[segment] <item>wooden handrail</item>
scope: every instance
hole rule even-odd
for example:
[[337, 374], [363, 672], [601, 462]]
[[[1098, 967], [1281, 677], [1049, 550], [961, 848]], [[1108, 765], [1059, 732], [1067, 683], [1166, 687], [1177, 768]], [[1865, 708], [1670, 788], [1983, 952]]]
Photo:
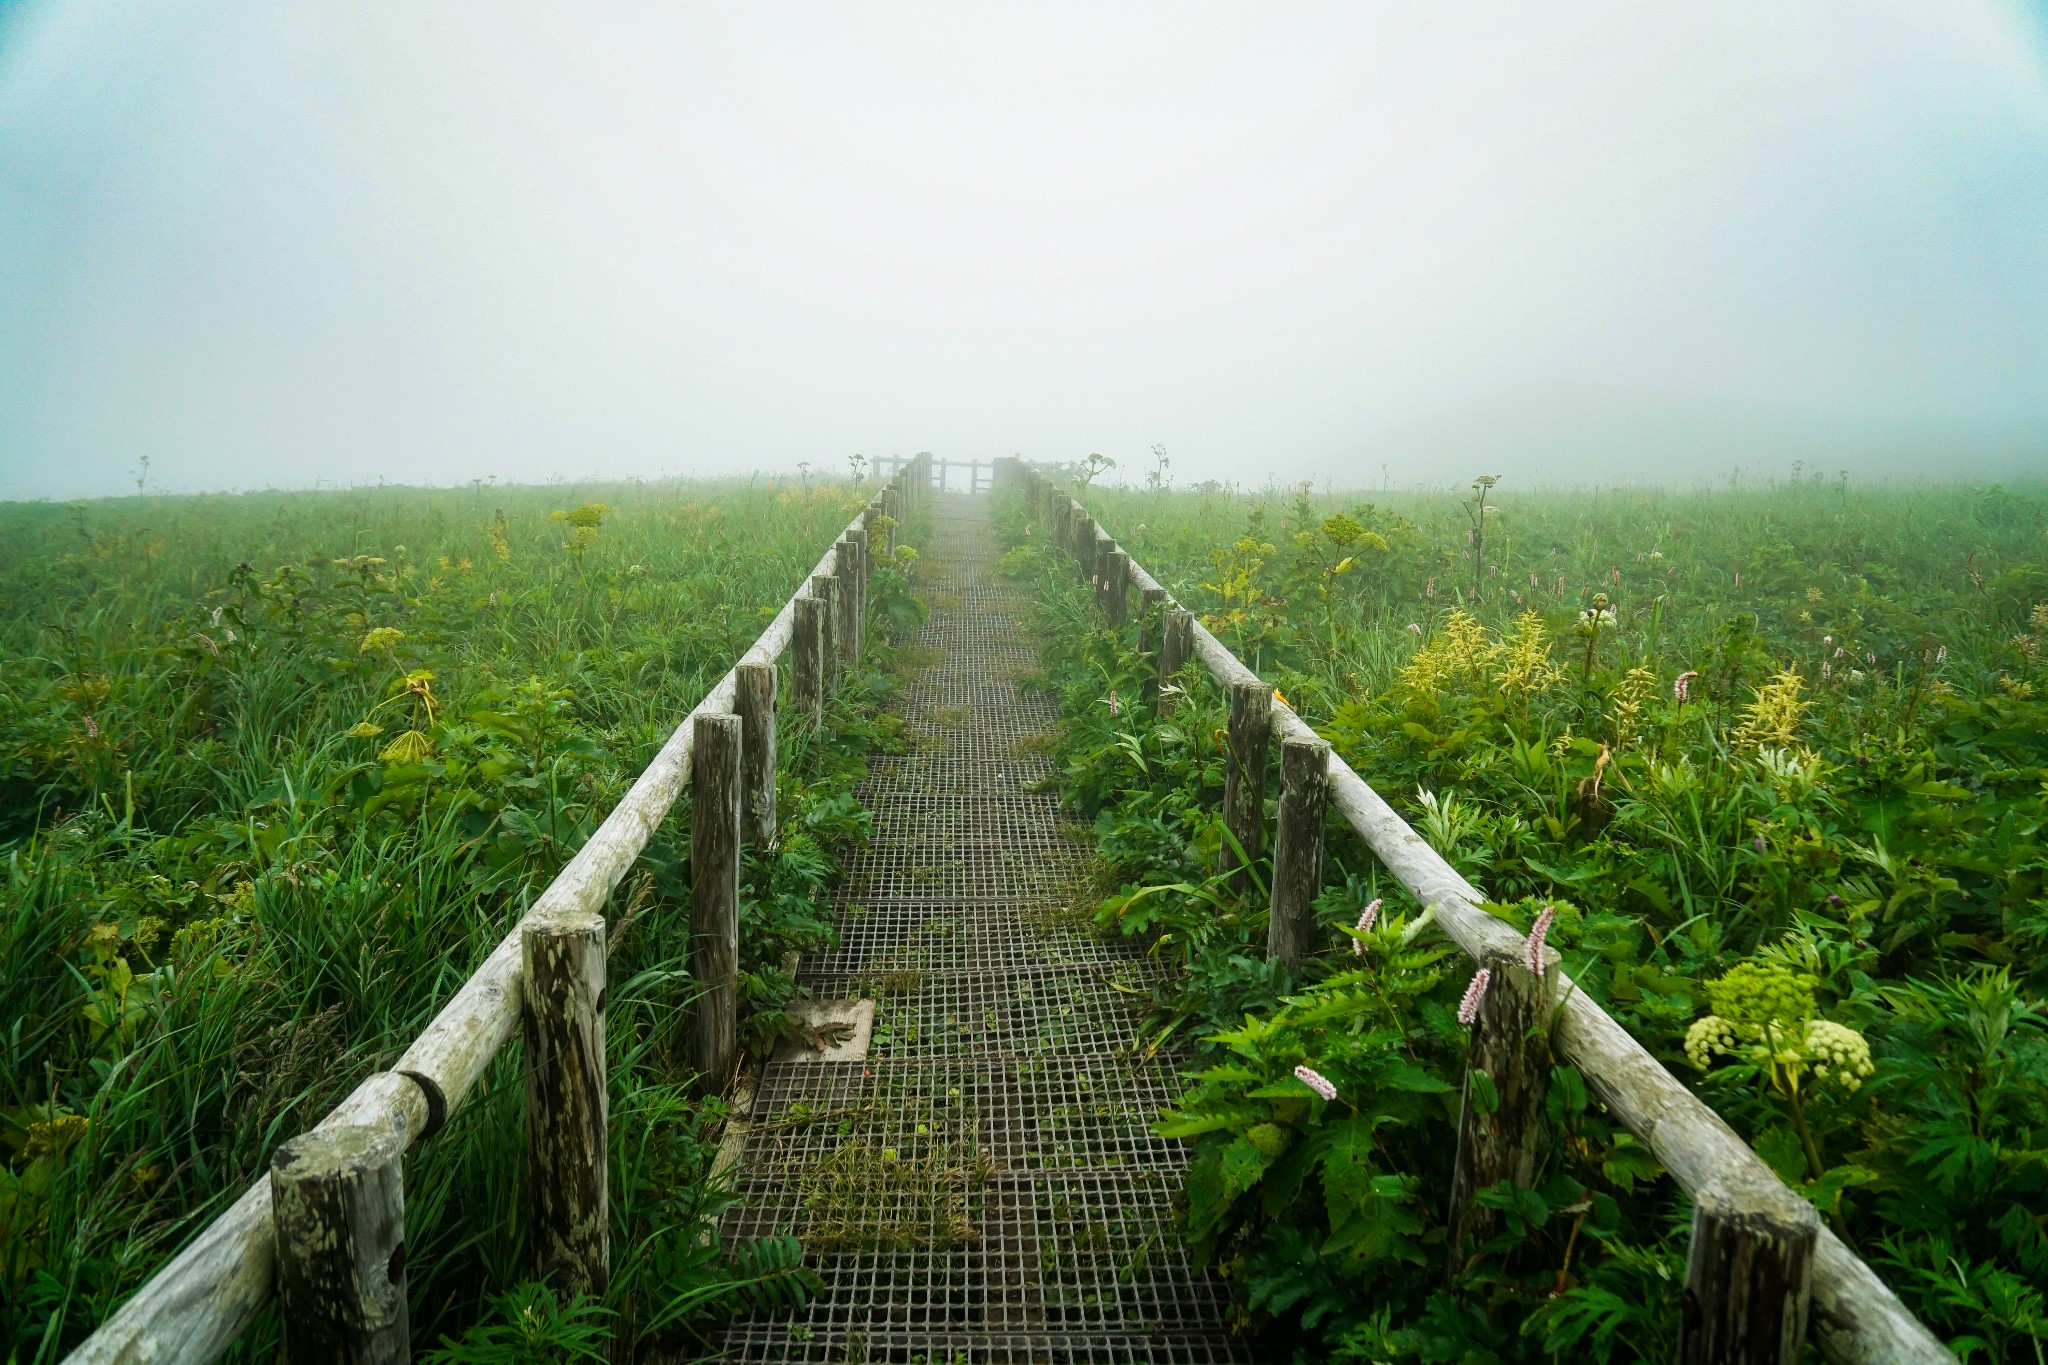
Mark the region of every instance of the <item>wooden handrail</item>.
[[[522, 935], [526, 923], [597, 914], [689, 783], [696, 717], [734, 710], [738, 669], [736, 664], [683, 720], [617, 806], [390, 1070], [369, 1077], [313, 1130], [391, 1124], [406, 1146], [432, 1135], [459, 1106], [489, 1063], [521, 1026], [523, 986]], [[77, 1365], [212, 1361], [235, 1341], [273, 1294], [276, 1262], [270, 1178], [261, 1177], [66, 1358]], [[925, 457], [912, 460], [870, 500], [818, 563], [815, 574], [832, 573], [844, 543], [905, 495], [919, 492], [913, 476]], [[741, 658], [740, 664], [773, 663], [791, 642], [797, 598], [809, 594], [810, 574]]]
[[[1653, 1153], [1689, 1195], [1715, 1184], [1783, 1186], [1783, 1182], [1719, 1115], [1676, 1078], [1593, 999], [1560, 973], [1558, 989], [1564, 1002], [1555, 1033], [1559, 1053], [1579, 1069], [1599, 1099]], [[1435, 915], [1451, 939], [1477, 962], [1490, 952], [1519, 951], [1523, 935], [1482, 908], [1484, 898], [1332, 749], [1328, 758], [1329, 802], [1402, 885]], [[1814, 1252], [1810, 1333], [1825, 1358], [1840, 1365], [1954, 1365], [1955, 1358], [1860, 1258], [1823, 1225]], [[1194, 654], [1220, 684], [1257, 682], [1259, 678], [1196, 618], [1192, 623]], [[1072, 518], [1090, 518], [1085, 508], [1029, 466], [1023, 476], [1028, 491], [1053, 498]], [[1177, 599], [1132, 557], [1129, 562], [1130, 583], [1147, 599], [1178, 608]], [[1274, 701], [1273, 726], [1275, 738], [1316, 737], [1312, 728], [1283, 701]]]

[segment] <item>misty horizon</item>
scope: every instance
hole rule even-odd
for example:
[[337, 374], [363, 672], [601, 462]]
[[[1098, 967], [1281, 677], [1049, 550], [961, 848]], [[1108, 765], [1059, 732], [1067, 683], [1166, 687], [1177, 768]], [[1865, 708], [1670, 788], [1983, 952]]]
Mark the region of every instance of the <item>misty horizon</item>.
[[1115, 9], [516, 10], [480, 21], [453, 7], [358, 9], [41, 0], [0, 10], [0, 499], [131, 494], [144, 456], [151, 490], [570, 482], [843, 470], [849, 453], [1067, 460], [1100, 450], [1134, 481], [1161, 444], [1180, 484], [1454, 487], [1485, 471], [1529, 487], [1783, 479], [1797, 465], [1872, 480], [2039, 478], [2048, 462], [2048, 36], [2038, 9], [1997, 0], [1881, 12], [1823, 5], [1647, 12], [1613, 4], [1429, 14], [1347, 7]]

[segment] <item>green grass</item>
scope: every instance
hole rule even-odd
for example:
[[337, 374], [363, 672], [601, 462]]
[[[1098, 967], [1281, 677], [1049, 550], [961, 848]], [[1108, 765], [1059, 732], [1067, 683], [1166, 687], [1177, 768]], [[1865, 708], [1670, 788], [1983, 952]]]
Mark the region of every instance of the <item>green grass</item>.
[[[1105, 489], [1081, 495], [1105, 527], [1291, 702], [1518, 929], [1555, 907], [1551, 937], [1576, 980], [1752, 1142], [1938, 1334], [1978, 1360], [2035, 1361], [2048, 1341], [2048, 853], [2048, 501], [2040, 487], [1859, 487], [1811, 479], [1764, 489], [1489, 492], [1482, 547], [1475, 494], [1333, 495]], [[1264, 960], [1265, 907], [1221, 879], [1222, 699], [1199, 678], [1171, 724], [1153, 717], [1149, 660], [1103, 629], [1062, 555], [1011, 506], [1012, 569], [1041, 586], [1047, 664], [1068, 720], [1057, 754], [1065, 793], [1094, 826], [1111, 888], [1095, 918], [1183, 967], [1157, 1001], [1156, 1031], [1195, 1044], [1198, 1067], [1168, 1131], [1194, 1139], [1188, 1232], [1230, 1276], [1248, 1314], [1301, 1360], [1665, 1358], [1673, 1347], [1688, 1211], [1678, 1191], [1560, 1065], [1535, 1190], [1501, 1197], [1507, 1229], [1442, 1289], [1443, 1222], [1465, 1041], [1452, 1015], [1472, 971], [1341, 822], [1332, 822], [1322, 948], [1296, 975]], [[1306, 1063], [1337, 1084], [1340, 1100], [1326, 1105], [1290, 1074]], [[1373, 934], [1353, 931], [1365, 905], [1383, 896]]]
[[[867, 495], [842, 486], [654, 485], [250, 495], [0, 507], [0, 839], [6, 859], [0, 954], [0, 1356], [26, 1362], [60, 1357], [263, 1170], [270, 1151], [402, 1051], [602, 818], [685, 714], [749, 644]], [[604, 1319], [622, 1339], [687, 1340], [691, 1323], [754, 1296], [799, 1291], [802, 1274], [771, 1254], [731, 1263], [697, 1236], [722, 1199], [707, 1183], [718, 1105], [688, 1099], [677, 1032], [687, 997], [687, 815], [679, 810], [614, 896], [610, 1005], [615, 1273]], [[516, 1057], [504, 1056], [443, 1132], [408, 1158], [408, 1275], [415, 1338], [423, 1347], [522, 1301]], [[762, 1031], [794, 988], [780, 960], [825, 934], [815, 894], [834, 873], [830, 850], [865, 827], [847, 789], [869, 744], [893, 742], [872, 708], [892, 687], [887, 646], [835, 701], [824, 734], [787, 734], [781, 753], [785, 839], [749, 862], [742, 989]], [[879, 615], [909, 589], [889, 570], [874, 585]], [[240, 1349], [263, 1356], [275, 1335], [265, 1320]]]

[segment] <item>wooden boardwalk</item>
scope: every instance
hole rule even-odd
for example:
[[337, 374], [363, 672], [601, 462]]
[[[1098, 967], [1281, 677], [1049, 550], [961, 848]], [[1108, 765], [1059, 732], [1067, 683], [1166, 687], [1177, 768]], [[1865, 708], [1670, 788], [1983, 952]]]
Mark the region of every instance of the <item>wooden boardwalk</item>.
[[859, 795], [876, 814], [873, 841], [855, 857], [838, 905], [839, 947], [804, 960], [799, 977], [818, 1001], [873, 1000], [872, 1040], [859, 1061], [787, 1056], [765, 1066], [752, 1103], [728, 1240], [791, 1232], [803, 1238], [826, 1290], [799, 1316], [736, 1323], [721, 1358], [749, 1362], [1154, 1363], [1250, 1360], [1226, 1329], [1227, 1298], [1219, 1284], [1191, 1268], [1171, 1213], [1184, 1150], [1151, 1134], [1149, 1123], [1176, 1091], [1170, 1063], [1136, 1058], [1146, 960], [1090, 936], [1065, 911], [1080, 851], [1060, 830], [1057, 795], [1037, 789], [1053, 772], [1031, 743], [1055, 723], [1050, 698], [1020, 696], [1016, 681], [1036, 663], [1009, 589], [995, 574], [986, 498], [938, 494], [922, 583], [935, 608], [918, 642], [937, 658], [904, 701], [913, 752], [876, 760]]

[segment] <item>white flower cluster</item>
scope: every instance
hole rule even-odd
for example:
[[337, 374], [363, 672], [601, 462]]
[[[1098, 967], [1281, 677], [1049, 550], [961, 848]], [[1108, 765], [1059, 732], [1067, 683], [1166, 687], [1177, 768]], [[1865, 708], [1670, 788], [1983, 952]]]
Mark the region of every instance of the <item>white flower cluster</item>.
[[1736, 1024], [1720, 1016], [1709, 1014], [1696, 1021], [1688, 1030], [1684, 1046], [1688, 1058], [1697, 1069], [1704, 1071], [1710, 1068], [1714, 1054], [1725, 1055], [1734, 1052], [1737, 1041]]
[[1607, 629], [1616, 626], [1618, 619], [1614, 608], [1589, 608], [1582, 610], [1578, 617], [1577, 624], [1581, 630]]
[[1815, 1019], [1807, 1023], [1804, 1043], [1807, 1056], [1813, 1064], [1815, 1078], [1830, 1081], [1853, 1093], [1874, 1070], [1867, 1041], [1860, 1033], [1831, 1021]]

